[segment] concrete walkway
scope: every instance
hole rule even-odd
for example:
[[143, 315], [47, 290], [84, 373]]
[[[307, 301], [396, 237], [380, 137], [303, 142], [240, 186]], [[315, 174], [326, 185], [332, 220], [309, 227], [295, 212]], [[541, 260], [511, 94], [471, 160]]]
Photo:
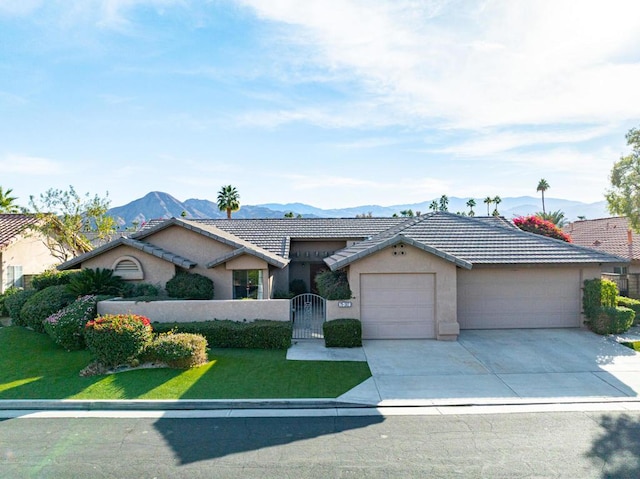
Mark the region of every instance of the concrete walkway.
[[[509, 404], [640, 400], [640, 354], [616, 342], [616, 337], [601, 337], [586, 330], [572, 329], [539, 329], [535, 330], [489, 330], [463, 331], [457, 342], [444, 342], [429, 340], [365, 340], [362, 349], [372, 373], [371, 378], [339, 397], [338, 401], [381, 406], [408, 405]], [[322, 358], [322, 341], [302, 346], [308, 352], [317, 349], [312, 358], [318, 360], [348, 360], [346, 354], [353, 358], [359, 354], [359, 350], [344, 350], [345, 356], [341, 359], [342, 350], [333, 350]], [[638, 334], [637, 330], [626, 334], [624, 339], [633, 339]]]

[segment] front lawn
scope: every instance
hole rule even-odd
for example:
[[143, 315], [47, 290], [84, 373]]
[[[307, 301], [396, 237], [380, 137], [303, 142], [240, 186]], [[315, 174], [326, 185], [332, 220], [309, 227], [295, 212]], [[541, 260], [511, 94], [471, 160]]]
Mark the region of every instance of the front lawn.
[[144, 369], [94, 377], [80, 377], [79, 372], [92, 361], [87, 351], [67, 352], [56, 346], [47, 335], [36, 333], [20, 327], [0, 327], [0, 399], [247, 399], [270, 398], [335, 398], [370, 377], [368, 365], [363, 362], [286, 361], [286, 351], [227, 349], [212, 349], [209, 354], [210, 363], [188, 370], [158, 369]]

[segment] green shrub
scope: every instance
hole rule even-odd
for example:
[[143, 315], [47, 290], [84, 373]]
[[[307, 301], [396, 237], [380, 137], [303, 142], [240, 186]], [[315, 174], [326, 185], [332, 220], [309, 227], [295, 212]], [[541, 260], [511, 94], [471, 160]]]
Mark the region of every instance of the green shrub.
[[180, 369], [185, 369], [204, 364], [208, 361], [207, 352], [207, 340], [201, 334], [181, 333], [174, 333], [170, 332], [159, 334], [146, 349], [144, 355], [145, 359], [165, 363], [170, 367]]
[[339, 300], [350, 299], [352, 294], [349, 286], [347, 276], [345, 271], [339, 270], [341, 271], [325, 271], [318, 273], [315, 277], [315, 282], [318, 290], [318, 294], [328, 300]]
[[206, 300], [210, 300], [214, 298], [214, 288], [213, 281], [206, 277], [196, 273], [190, 273], [179, 271], [172, 279], [167, 282], [165, 288], [169, 296], [175, 298], [183, 299]]
[[638, 300], [626, 297], [618, 296], [616, 300], [617, 300], [617, 306], [626, 307], [632, 309], [635, 313], [635, 317], [634, 324], [638, 324], [640, 320], [640, 301]]
[[130, 314], [122, 314], [120, 315], [109, 315], [99, 316], [95, 319], [87, 322], [84, 332], [87, 347], [99, 364], [108, 367], [114, 367], [129, 363], [140, 355], [152, 341], [152, 328], [147, 317]]
[[36, 294], [36, 290], [20, 290], [6, 297], [4, 301], [4, 306], [8, 314], [16, 325], [23, 325], [20, 313], [24, 305], [32, 296]]
[[27, 300], [20, 312], [20, 318], [19, 323], [24, 326], [32, 328], [34, 331], [44, 333], [44, 327], [43, 322], [46, 318], [70, 304], [76, 299], [75, 295], [68, 293], [66, 285], [58, 285], [56, 286], [51, 286], [37, 292]]
[[213, 320], [215, 321], [168, 323], [154, 323], [154, 329], [158, 332], [166, 332], [173, 331], [183, 333], [202, 334], [207, 340], [209, 347], [220, 348], [282, 349], [287, 349], [291, 346], [292, 327], [290, 321], [257, 320], [253, 322], [239, 322], [228, 320]]
[[615, 307], [618, 294], [618, 290], [616, 284], [609, 280], [593, 279], [584, 281], [583, 296], [583, 312], [588, 321], [595, 319], [600, 313], [602, 307]]
[[48, 287], [68, 284], [73, 276], [80, 272], [76, 270], [64, 271], [59, 271], [55, 269], [49, 269], [37, 275], [33, 276], [31, 284], [34, 289], [40, 291]]
[[130, 298], [143, 297], [147, 298], [160, 296], [161, 289], [157, 286], [149, 283], [125, 283], [125, 284], [122, 290], [122, 296], [125, 298]]
[[43, 322], [45, 330], [55, 343], [67, 350], [79, 350], [85, 348], [84, 329], [87, 322], [95, 318], [97, 314], [97, 297], [92, 295], [88, 295], [80, 298], [64, 308], [48, 317]]
[[276, 290], [273, 295], [273, 299], [291, 299], [295, 296], [294, 293], [290, 291]]
[[323, 323], [323, 330], [326, 347], [344, 347], [349, 348], [362, 346], [362, 331], [361, 322], [356, 319], [337, 319]]
[[295, 279], [291, 281], [289, 286], [290, 292], [293, 296], [297, 296], [298, 295], [307, 293], [309, 291], [305, 282], [301, 279]]
[[113, 270], [105, 268], [98, 268], [94, 269], [85, 269], [73, 276], [67, 286], [67, 290], [76, 297], [88, 295], [119, 295], [124, 287], [124, 281], [120, 276], [115, 276]]
[[4, 293], [0, 294], [0, 316], [9, 316], [8, 310], [5, 306], [5, 300], [10, 296], [11, 296], [23, 290], [21, 288], [17, 288], [12, 286], [13, 287], [8, 288]]
[[588, 322], [590, 329], [594, 332], [601, 335], [610, 334], [618, 334], [626, 332], [632, 325], [635, 317], [635, 313], [632, 309], [623, 307], [617, 307], [603, 306], [596, 317]]

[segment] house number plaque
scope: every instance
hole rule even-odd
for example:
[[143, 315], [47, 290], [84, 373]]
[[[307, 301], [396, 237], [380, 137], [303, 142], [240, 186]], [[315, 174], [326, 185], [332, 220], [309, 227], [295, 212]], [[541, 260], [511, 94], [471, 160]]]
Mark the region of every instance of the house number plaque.
[[341, 308], [351, 308], [352, 306], [352, 302], [350, 301], [342, 301], [338, 302], [338, 307]]

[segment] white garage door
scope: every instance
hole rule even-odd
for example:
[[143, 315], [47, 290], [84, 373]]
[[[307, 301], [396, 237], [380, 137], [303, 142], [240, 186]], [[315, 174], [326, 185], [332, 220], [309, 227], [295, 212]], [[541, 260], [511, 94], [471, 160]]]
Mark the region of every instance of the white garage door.
[[364, 339], [386, 339], [429, 338], [435, 337], [435, 322], [434, 318], [435, 308], [435, 274], [360, 274], [361, 316]]
[[579, 327], [581, 321], [580, 274], [578, 269], [536, 269], [496, 270], [458, 270], [458, 319], [461, 329], [539, 328], [562, 327]]

